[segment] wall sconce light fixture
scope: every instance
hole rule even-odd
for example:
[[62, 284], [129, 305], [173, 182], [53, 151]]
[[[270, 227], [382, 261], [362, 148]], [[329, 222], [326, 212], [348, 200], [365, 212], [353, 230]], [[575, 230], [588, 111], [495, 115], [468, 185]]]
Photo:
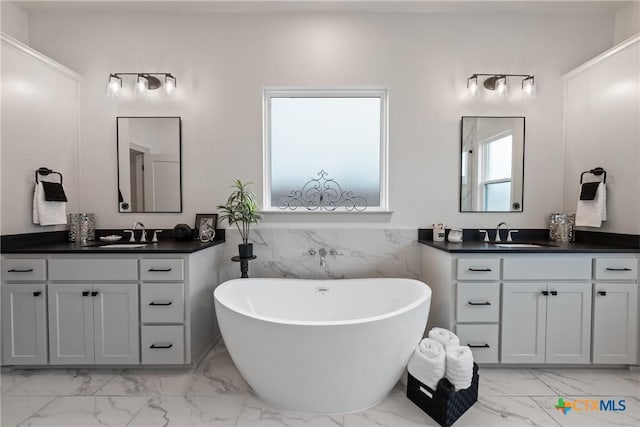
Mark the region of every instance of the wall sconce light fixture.
[[467, 79], [467, 89], [470, 95], [475, 96], [478, 92], [478, 78], [481, 76], [487, 76], [483, 83], [484, 88], [496, 92], [499, 97], [508, 97], [508, 77], [521, 77], [523, 78], [521, 86], [523, 98], [530, 99], [535, 98], [535, 92], [534, 75], [503, 74], [474, 74]]
[[157, 89], [163, 86], [162, 81], [157, 76], [164, 76], [164, 88], [166, 93], [170, 95], [174, 92], [177, 86], [177, 79], [170, 73], [114, 73], [110, 74], [107, 86], [107, 94], [111, 97], [117, 97], [123, 88], [123, 80], [122, 76], [136, 76], [135, 85], [135, 91], [138, 96], [142, 96], [146, 95], [148, 91]]

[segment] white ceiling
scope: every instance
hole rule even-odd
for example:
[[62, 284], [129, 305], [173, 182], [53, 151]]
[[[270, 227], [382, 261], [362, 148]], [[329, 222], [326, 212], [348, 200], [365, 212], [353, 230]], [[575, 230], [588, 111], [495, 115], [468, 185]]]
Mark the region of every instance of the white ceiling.
[[349, 13], [481, 13], [566, 14], [612, 14], [632, 2], [630, 1], [582, 1], [578, 0], [568, 1], [553, 0], [519, 1], [450, 0], [443, 1], [419, 0], [283, 0], [276, 1], [268, 0], [159, 0], [151, 1], [99, 0], [95, 1], [79, 0], [58, 1], [52, 0], [46, 1], [14, 0], [15, 4], [30, 13], [63, 11], [72, 12], [104, 13], [108, 12], [177, 13], [294, 13], [302, 12]]

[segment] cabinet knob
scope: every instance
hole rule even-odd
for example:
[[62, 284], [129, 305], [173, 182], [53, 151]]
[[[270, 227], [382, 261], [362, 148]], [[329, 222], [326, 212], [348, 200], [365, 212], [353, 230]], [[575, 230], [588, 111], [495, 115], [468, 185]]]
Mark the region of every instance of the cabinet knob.
[[169, 272], [173, 270], [170, 268], [151, 268], [147, 270], [150, 272]]
[[474, 306], [489, 306], [492, 304], [488, 301], [484, 302], [475, 302], [469, 301], [468, 304]]
[[606, 271], [632, 271], [631, 268], [612, 268], [608, 267], [607, 266]]
[[37, 297], [41, 296], [42, 292], [40, 291], [35, 291], [34, 293], [33, 291], [33, 296], [36, 297]]
[[467, 344], [468, 347], [473, 348], [490, 348], [490, 345], [486, 343], [481, 345]]
[[474, 268], [470, 268], [467, 270], [475, 272], [490, 272], [493, 271], [489, 268], [484, 268], [480, 269]]
[[605, 296], [607, 295], [606, 291], [598, 291], [598, 294], [601, 296]]
[[35, 271], [32, 269], [34, 268], [24, 269], [17, 269], [13, 268], [13, 269], [8, 270], [8, 272], [15, 273], [26, 273]]
[[100, 293], [96, 291], [92, 291], [91, 294], [92, 297], [94, 297], [98, 295]]
[[542, 295], [547, 296], [549, 295], [549, 292], [547, 291], [541, 291]]
[[168, 306], [172, 305], [172, 301], [170, 301], [162, 302], [164, 301], [158, 302], [153, 301], [148, 304], [151, 306]]
[[82, 294], [83, 297], [89, 296], [90, 292], [88, 291], [83, 291]]
[[556, 291], [552, 291], [550, 292], [552, 296], [557, 296], [558, 294], [558, 292]]

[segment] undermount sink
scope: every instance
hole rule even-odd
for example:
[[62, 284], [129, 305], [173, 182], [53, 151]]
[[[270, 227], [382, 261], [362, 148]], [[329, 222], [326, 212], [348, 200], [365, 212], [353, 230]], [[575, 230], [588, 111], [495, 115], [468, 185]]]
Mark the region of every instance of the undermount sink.
[[140, 248], [145, 246], [149, 243], [122, 243], [118, 244], [109, 244], [99, 245], [99, 247], [104, 248], [112, 249], [123, 248]]
[[496, 243], [494, 244], [498, 247], [505, 248], [537, 248], [542, 247], [544, 246], [540, 244], [526, 243], [515, 243], [507, 242], [505, 243]]

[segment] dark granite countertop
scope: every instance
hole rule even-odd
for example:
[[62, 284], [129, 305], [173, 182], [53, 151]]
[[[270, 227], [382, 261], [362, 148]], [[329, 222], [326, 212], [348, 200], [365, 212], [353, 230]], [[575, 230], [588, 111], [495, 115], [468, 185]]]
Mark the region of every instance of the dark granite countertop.
[[[85, 245], [75, 242], [70, 242], [59, 238], [63, 236], [66, 240], [66, 232], [34, 233], [20, 236], [22, 237], [3, 236], [2, 245], [0, 252], [4, 254], [27, 254], [46, 253], [50, 254], [67, 253], [98, 253], [102, 254], [121, 253], [193, 253], [225, 242], [225, 235], [224, 230], [217, 230], [215, 239], [211, 242], [204, 243], [197, 240], [178, 241], [172, 238], [162, 239], [155, 243], [149, 243], [142, 247], [132, 248], [115, 248], [100, 240], [90, 241]], [[130, 243], [123, 239], [113, 244]], [[97, 233], [97, 237], [102, 233]]]
[[488, 243], [478, 240], [466, 240], [477, 236], [473, 231], [464, 230], [464, 241], [459, 243], [441, 242], [433, 242], [431, 230], [420, 228], [418, 238], [419, 243], [450, 253], [500, 253], [504, 254], [515, 253], [640, 253], [640, 247], [637, 246], [639, 237], [635, 236], [636, 244], [626, 236], [617, 240], [613, 238], [597, 238], [603, 236], [589, 236], [581, 235], [582, 241], [567, 243], [562, 243], [546, 240], [542, 234], [534, 229], [526, 233], [524, 229], [521, 237], [512, 241], [503, 243], [522, 243], [539, 244], [541, 247], [516, 247], [510, 248], [500, 247], [492, 243], [496, 234], [489, 234], [492, 242]]

